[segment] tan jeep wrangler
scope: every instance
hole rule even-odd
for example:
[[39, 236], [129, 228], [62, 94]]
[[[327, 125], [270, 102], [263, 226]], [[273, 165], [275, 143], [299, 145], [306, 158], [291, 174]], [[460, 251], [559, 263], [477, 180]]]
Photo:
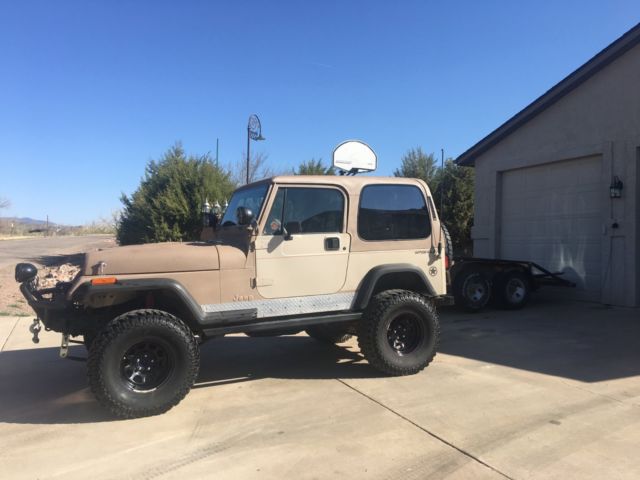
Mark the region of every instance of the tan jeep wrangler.
[[[83, 336], [88, 352], [89, 385], [99, 401], [115, 414], [129, 418], [163, 413], [183, 399], [198, 377], [200, 342], [230, 333], [265, 335], [294, 334], [304, 330], [312, 337], [323, 342], [343, 342], [355, 333], [362, 353], [372, 366], [389, 375], [406, 375], [421, 371], [435, 356], [440, 328], [434, 304], [446, 300], [446, 278], [442, 232], [428, 186], [420, 180], [346, 175], [340, 176], [280, 176], [243, 186], [234, 193], [218, 226], [208, 232], [209, 241], [189, 243], [166, 243], [120, 247], [87, 253], [83, 268], [74, 281], [46, 290], [35, 290], [36, 267], [29, 264], [17, 264], [15, 273], [23, 294], [38, 316], [31, 328], [36, 338], [40, 320], [46, 328], [63, 333], [61, 356], [66, 356], [69, 336]], [[375, 154], [362, 143], [348, 142], [336, 148], [334, 163], [353, 172], [375, 163]]]

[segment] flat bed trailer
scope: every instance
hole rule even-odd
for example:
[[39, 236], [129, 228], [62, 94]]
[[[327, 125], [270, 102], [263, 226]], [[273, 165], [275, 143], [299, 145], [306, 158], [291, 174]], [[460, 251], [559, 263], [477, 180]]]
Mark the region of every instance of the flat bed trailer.
[[455, 258], [449, 271], [450, 276], [449, 283], [456, 305], [470, 311], [478, 311], [483, 308], [492, 300], [504, 308], [511, 309], [518, 309], [525, 306], [532, 291], [536, 291], [543, 286], [552, 286], [575, 287], [576, 284], [561, 277], [564, 272], [552, 272], [534, 262], [522, 260], [512, 260], [466, 257]]

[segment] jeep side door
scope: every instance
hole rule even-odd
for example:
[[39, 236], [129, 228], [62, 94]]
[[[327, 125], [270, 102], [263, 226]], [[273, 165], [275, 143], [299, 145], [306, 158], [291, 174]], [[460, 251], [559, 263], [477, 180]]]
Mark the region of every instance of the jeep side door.
[[266, 298], [297, 297], [338, 293], [345, 283], [350, 247], [350, 235], [346, 233], [346, 217], [347, 197], [341, 189], [331, 186], [297, 186], [281, 185], [276, 187], [270, 209], [255, 243], [256, 253], [256, 284], [259, 294]]

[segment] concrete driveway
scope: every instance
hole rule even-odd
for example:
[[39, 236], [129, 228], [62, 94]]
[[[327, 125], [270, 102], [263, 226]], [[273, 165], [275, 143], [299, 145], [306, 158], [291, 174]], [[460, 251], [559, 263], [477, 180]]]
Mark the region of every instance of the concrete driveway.
[[[239, 335], [211, 341], [203, 346], [201, 374], [197, 385], [182, 403], [163, 416], [125, 421], [111, 419], [96, 404], [86, 386], [84, 362], [57, 359], [59, 335], [47, 333], [39, 346], [32, 345], [27, 330], [29, 319], [0, 318], [0, 470], [3, 478], [111, 478], [322, 479], [326, 478], [407, 479], [444, 478], [497, 479], [638, 478], [640, 433], [640, 316], [638, 310], [610, 308], [584, 303], [538, 302], [519, 312], [493, 311], [476, 316], [443, 310], [441, 349], [433, 364], [420, 374], [401, 378], [381, 377], [360, 358], [355, 341], [336, 348], [321, 345], [303, 335], [277, 338], [250, 338]], [[71, 353], [83, 358], [85, 348], [76, 345]]]

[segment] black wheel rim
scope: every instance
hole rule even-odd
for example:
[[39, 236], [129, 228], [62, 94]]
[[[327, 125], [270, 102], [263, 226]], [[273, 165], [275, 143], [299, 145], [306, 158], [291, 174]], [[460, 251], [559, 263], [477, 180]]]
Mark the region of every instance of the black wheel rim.
[[167, 344], [159, 339], [147, 339], [133, 345], [126, 351], [121, 361], [121, 375], [123, 380], [131, 390], [145, 392], [153, 390], [157, 388], [166, 381], [173, 369], [173, 358], [170, 349]]
[[424, 331], [420, 317], [416, 314], [412, 312], [403, 312], [395, 317], [390, 323], [387, 332], [387, 339], [390, 347], [400, 356], [407, 355], [414, 351], [420, 344], [424, 335]]

